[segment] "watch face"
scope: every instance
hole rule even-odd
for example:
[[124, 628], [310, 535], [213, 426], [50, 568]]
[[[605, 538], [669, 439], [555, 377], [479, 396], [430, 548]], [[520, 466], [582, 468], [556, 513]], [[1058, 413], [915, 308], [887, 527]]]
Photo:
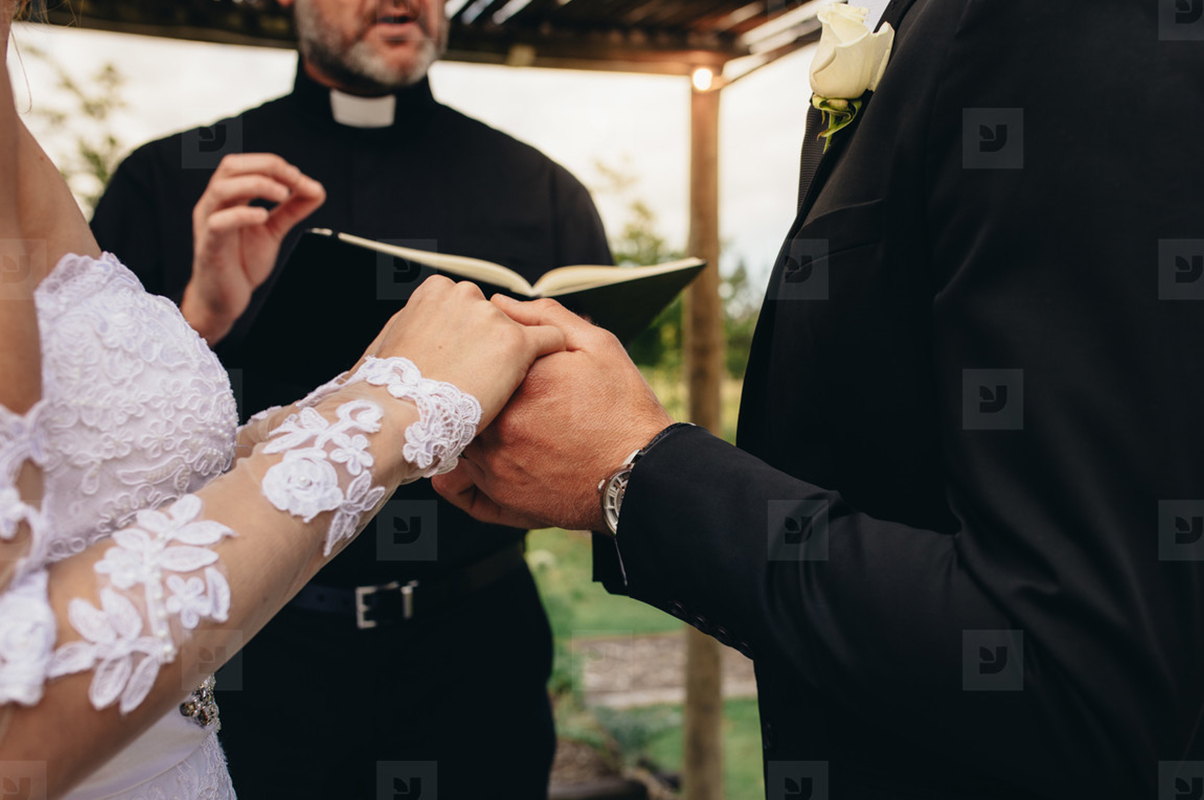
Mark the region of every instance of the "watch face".
[[609, 479], [604, 486], [602, 497], [602, 507], [605, 523], [612, 534], [616, 533], [622, 502], [624, 498], [628, 480], [632, 471], [630, 467], [625, 467]]

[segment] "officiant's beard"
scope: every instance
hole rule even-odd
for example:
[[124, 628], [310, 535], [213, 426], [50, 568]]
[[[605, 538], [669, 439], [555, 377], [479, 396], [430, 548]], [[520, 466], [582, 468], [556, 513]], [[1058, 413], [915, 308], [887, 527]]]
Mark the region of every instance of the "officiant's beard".
[[441, 25], [437, 40], [427, 37], [419, 42], [416, 55], [408, 64], [392, 65], [367, 42], [360, 37], [348, 46], [333, 28], [325, 21], [313, 0], [295, 0], [295, 21], [301, 55], [322, 73], [347, 90], [368, 94], [386, 93], [412, 85], [422, 80], [435, 60], [443, 54], [447, 45], [447, 25]]

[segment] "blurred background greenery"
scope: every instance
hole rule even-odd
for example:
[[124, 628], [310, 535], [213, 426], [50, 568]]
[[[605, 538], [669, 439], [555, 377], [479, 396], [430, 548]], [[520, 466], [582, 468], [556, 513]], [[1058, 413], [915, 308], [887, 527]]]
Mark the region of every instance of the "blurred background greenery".
[[[654, 774], [679, 774], [682, 762], [682, 706], [658, 705], [620, 709], [590, 705], [584, 692], [583, 661], [573, 653], [583, 639], [681, 633], [684, 624], [659, 610], [624, 597], [610, 595], [592, 579], [591, 541], [587, 534], [552, 529], [532, 532], [528, 539], [528, 557], [552, 625], [555, 644], [554, 672], [551, 687], [560, 739], [588, 744], [608, 759], [618, 771], [641, 767]], [[727, 372], [722, 390], [722, 436], [734, 442], [741, 385], [761, 298], [749, 284], [747, 267], [742, 263], [722, 281]], [[687, 396], [683, 379], [682, 302], [680, 296], [628, 349], [655, 392], [676, 420], [686, 420]], [[628, 223], [611, 239], [614, 258], [620, 266], [656, 264], [682, 257], [684, 253], [669, 246], [657, 231], [656, 216], [638, 196], [638, 179], [602, 164], [596, 165], [603, 181], [594, 191], [621, 193], [628, 201]], [[726, 798], [764, 797], [759, 716], [755, 698], [729, 699], [724, 704], [724, 766]]]

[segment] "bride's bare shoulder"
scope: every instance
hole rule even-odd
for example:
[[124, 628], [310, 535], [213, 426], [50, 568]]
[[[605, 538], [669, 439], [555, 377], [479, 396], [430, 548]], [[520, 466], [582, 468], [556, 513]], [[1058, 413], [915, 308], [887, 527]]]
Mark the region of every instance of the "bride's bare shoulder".
[[30, 252], [38, 254], [37, 263], [30, 264], [39, 281], [44, 278], [65, 254], [74, 253], [98, 258], [102, 254], [79, 207], [56, 167], [24, 125], [19, 122], [18, 137], [18, 192], [17, 205], [22, 238], [38, 246], [29, 248]]

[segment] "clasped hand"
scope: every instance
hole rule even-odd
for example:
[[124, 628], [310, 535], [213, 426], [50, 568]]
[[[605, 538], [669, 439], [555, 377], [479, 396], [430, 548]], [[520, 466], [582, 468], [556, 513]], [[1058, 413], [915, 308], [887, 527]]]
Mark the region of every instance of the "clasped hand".
[[498, 295], [490, 303], [528, 331], [555, 330], [563, 336], [563, 346], [534, 361], [508, 403], [465, 451], [455, 472], [433, 478], [434, 488], [446, 499], [481, 521], [523, 528], [558, 527], [579, 530], [602, 530], [598, 483], [622, 465], [628, 456], [673, 422], [614, 335], [583, 320], [550, 299], [521, 303]]
[[554, 301], [519, 302], [499, 295], [487, 301], [476, 285], [435, 276], [424, 282], [366, 350], [364, 356], [410, 358], [427, 378], [449, 382], [476, 397], [483, 408], [479, 435], [464, 452], [455, 471], [432, 479], [435, 488], [447, 500], [483, 522], [525, 528], [556, 526], [581, 531], [602, 529], [597, 484], [672, 421], [614, 335], [579, 318]]

